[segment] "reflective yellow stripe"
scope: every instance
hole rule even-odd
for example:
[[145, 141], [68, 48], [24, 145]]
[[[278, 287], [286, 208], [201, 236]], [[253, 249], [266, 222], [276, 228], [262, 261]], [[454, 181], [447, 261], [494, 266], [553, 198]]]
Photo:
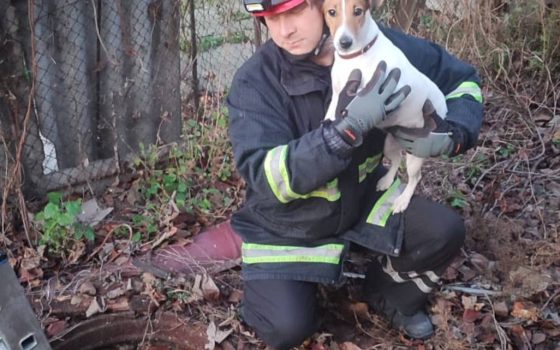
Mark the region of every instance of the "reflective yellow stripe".
[[326, 186], [321, 187], [318, 189], [313, 191], [306, 195], [301, 196], [298, 198], [305, 198], [316, 197], [323, 198], [329, 201], [335, 201], [339, 199], [341, 195], [338, 189], [338, 179], [331, 180]]
[[461, 97], [466, 94], [471, 96], [477, 101], [481, 103], [483, 102], [482, 92], [480, 87], [477, 83], [468, 81], [461, 84], [453, 91], [446, 96], [446, 99], [450, 99], [457, 98]]
[[364, 163], [360, 164], [358, 168], [359, 172], [359, 181], [360, 183], [364, 181], [368, 174], [372, 173], [376, 168], [381, 158], [382, 154], [381, 153], [366, 159]]
[[366, 221], [367, 223], [376, 225], [384, 227], [388, 219], [392, 212], [392, 206], [395, 199], [399, 196], [401, 192], [399, 188], [401, 184], [400, 180], [397, 178], [393, 183], [378, 200], [375, 204]]
[[295, 262], [318, 263], [339, 264], [344, 247], [344, 244], [330, 244], [314, 247], [283, 246], [271, 245], [265, 245], [250, 243], [242, 243], [242, 259], [245, 264], [264, 263], [288, 263]]
[[264, 164], [265, 174], [269, 185], [276, 198], [282, 203], [287, 203], [296, 199], [304, 199], [312, 197], [324, 198], [329, 201], [337, 201], [340, 197], [340, 193], [338, 189], [338, 180], [334, 179], [325, 185], [307, 194], [299, 194], [293, 191], [290, 186], [290, 181], [287, 164], [288, 150], [288, 145], [282, 145], [269, 150], [265, 158]]
[[295, 263], [299, 262], [308, 263], [318, 263], [335, 264], [339, 264], [341, 258], [334, 258], [318, 256], [308, 256], [304, 255], [302, 256], [278, 256], [256, 257], [243, 257], [243, 262], [247, 264], [266, 263]]
[[[290, 200], [289, 189], [289, 181], [285, 163], [287, 156], [288, 145], [282, 145], [274, 148], [268, 151], [265, 160], [265, 173], [270, 187], [277, 198], [282, 203], [288, 203]], [[288, 183], [285, 183], [287, 179]]]

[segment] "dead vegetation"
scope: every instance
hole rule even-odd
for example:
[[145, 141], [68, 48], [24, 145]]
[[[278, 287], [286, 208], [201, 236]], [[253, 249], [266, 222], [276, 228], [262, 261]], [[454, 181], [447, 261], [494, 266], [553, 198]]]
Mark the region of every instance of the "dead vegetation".
[[[463, 59], [476, 65], [482, 75], [486, 114], [477, 149], [451, 160], [433, 160], [426, 164], [420, 191], [431, 198], [449, 204], [465, 216], [469, 233], [465, 249], [445, 275], [446, 284], [429, 302], [438, 334], [427, 342], [410, 341], [389, 328], [386, 322], [370, 312], [361, 301], [359, 279], [340, 289], [323, 288], [321, 297], [325, 322], [323, 329], [299, 349], [318, 350], [395, 349], [559, 349], [560, 338], [560, 143], [560, 4], [555, 0], [429, 1], [386, 0], [376, 13], [380, 18], [435, 41]], [[105, 207], [115, 207], [113, 215], [96, 226], [96, 240], [74, 243], [63, 261], [51, 258], [44, 249], [36, 246], [36, 230], [23, 225], [27, 221], [26, 205], [21, 207], [25, 220], [7, 209], [22, 204], [7, 194], [18, 197], [17, 188], [4, 187], [2, 213], [2, 242], [12, 253], [12, 262], [51, 339], [62, 338], [85, 320], [100, 314], [126, 312], [153, 319], [165, 311], [171, 311], [187, 322], [200, 322], [208, 330], [205, 344], [211, 349], [260, 349], [265, 348], [238, 318], [237, 309], [242, 296], [242, 285], [236, 268], [211, 272], [203, 266], [190, 275], [170, 274], [148, 264], [152, 249], [174, 243], [186, 246], [201, 229], [224, 220], [239, 205], [243, 185], [232, 170], [223, 117], [222, 96], [207, 95], [203, 100], [204, 113], [195, 121], [187, 115], [188, 142], [172, 150], [148, 150], [131, 175], [123, 176], [100, 200]], [[151, 332], [147, 329], [143, 348], [149, 349]], [[18, 169], [12, 167], [13, 179], [19, 181]], [[181, 181], [189, 184], [188, 190], [180, 186]]]

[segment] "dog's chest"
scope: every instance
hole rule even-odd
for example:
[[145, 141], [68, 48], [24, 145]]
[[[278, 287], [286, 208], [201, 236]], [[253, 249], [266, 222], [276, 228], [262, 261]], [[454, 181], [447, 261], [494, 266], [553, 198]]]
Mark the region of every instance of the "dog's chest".
[[363, 88], [367, 82], [369, 82], [380, 62], [383, 61], [387, 63], [387, 71], [399, 65], [401, 60], [399, 55], [393, 54], [394, 50], [387, 48], [384, 50], [382, 45], [383, 41], [380, 43], [376, 44], [369, 50], [365, 53], [356, 57], [349, 59], [344, 59], [336, 56], [332, 69], [333, 89], [339, 92], [344, 86], [350, 74], [353, 70], [358, 69], [362, 72], [362, 82], [359, 88]]

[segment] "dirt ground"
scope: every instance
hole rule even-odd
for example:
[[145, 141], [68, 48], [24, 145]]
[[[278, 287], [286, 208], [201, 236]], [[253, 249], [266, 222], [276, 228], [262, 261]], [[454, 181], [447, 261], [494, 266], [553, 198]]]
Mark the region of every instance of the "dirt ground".
[[[429, 309], [436, 328], [436, 336], [424, 342], [411, 340], [389, 327], [386, 321], [371, 312], [361, 300], [360, 279], [352, 279], [341, 288], [323, 287], [319, 297], [324, 322], [320, 331], [298, 349], [319, 350], [394, 349], [560, 349], [560, 250], [558, 224], [560, 217], [560, 143], [560, 116], [541, 115], [541, 122], [529, 126], [513, 100], [487, 90], [486, 116], [478, 148], [452, 160], [432, 160], [426, 164], [419, 193], [452, 206], [465, 217], [468, 230], [467, 242], [461, 254], [446, 272], [443, 285], [430, 299]], [[64, 261], [46, 258], [43, 251], [24, 248], [24, 241], [12, 240], [13, 263], [53, 345], [71, 336], [75, 327], [99, 316], [129, 312], [136, 320], [143, 317], [152, 322], [170, 312], [183, 323], [202, 329], [202, 335], [184, 349], [265, 349], [250, 328], [239, 321], [238, 308], [243, 292], [237, 263], [196, 267], [189, 273], [171, 274], [152, 265], [149, 258], [158, 249], [171, 244], [188, 245], [199, 231], [227, 218], [231, 212], [223, 211], [221, 218], [179, 213], [170, 218], [169, 227], [175, 228], [171, 235], [148, 242], [134, 242], [127, 233], [117, 235], [116, 230], [134, 210], [136, 175], [123, 179], [102, 197], [102, 205], [115, 207], [113, 214], [98, 226], [96, 240], [87, 244], [76, 244]], [[146, 328], [138, 349], [170, 349], [183, 347], [163, 347], [156, 344], [157, 332]], [[225, 190], [243, 188], [239, 182], [218, 183], [214, 185]], [[361, 266], [358, 259], [354, 266], [358, 272]]]
[[[559, 85], [534, 87], [523, 77], [529, 83], [524, 84], [511, 80], [499, 87], [494, 79], [484, 87], [486, 113], [477, 148], [453, 159], [433, 159], [426, 163], [418, 193], [453, 207], [464, 216], [468, 231], [467, 240], [461, 253], [445, 274], [443, 286], [430, 297], [429, 310], [436, 328], [436, 336], [426, 341], [414, 341], [389, 328], [387, 322], [370, 311], [361, 300], [360, 278], [350, 279], [345, 286], [321, 288], [319, 297], [323, 322], [320, 331], [302, 345], [299, 350], [416, 349], [487, 349], [560, 350], [560, 142]], [[61, 344], [89, 321], [108, 315], [126, 314], [147, 324], [139, 333], [138, 345], [113, 349], [194, 349], [249, 350], [266, 348], [239, 318], [238, 309], [243, 294], [238, 265], [234, 262], [209, 266], [194, 266], [189, 273], [169, 273], [151, 264], [151, 256], [160, 249], [173, 244], [187, 246], [200, 231], [226, 220], [241, 201], [243, 185], [234, 174], [226, 181], [213, 179], [211, 183], [197, 183], [201, 174], [191, 174], [199, 189], [215, 188], [217, 200], [224, 202], [220, 193], [226, 193], [234, 200], [216, 214], [188, 213], [169, 208], [157, 235], [149, 240], [134, 241], [130, 222], [134, 216], [147, 210], [138, 193], [147, 171], [138, 170], [121, 178], [99, 198], [99, 206], [115, 208], [110, 216], [96, 226], [96, 240], [87, 243], [75, 242], [64, 259], [53, 259], [43, 250], [28, 249], [23, 227], [16, 226], [8, 244], [14, 266], [30, 300], [56, 349], [64, 349]], [[189, 329], [198, 329], [202, 334], [179, 346], [159, 345], [162, 330], [151, 326], [171, 314]], [[540, 88], [549, 92], [547, 102], [540, 98]], [[356, 257], [354, 267], [360, 273], [362, 257]], [[41, 204], [29, 203], [31, 212], [38, 210]]]

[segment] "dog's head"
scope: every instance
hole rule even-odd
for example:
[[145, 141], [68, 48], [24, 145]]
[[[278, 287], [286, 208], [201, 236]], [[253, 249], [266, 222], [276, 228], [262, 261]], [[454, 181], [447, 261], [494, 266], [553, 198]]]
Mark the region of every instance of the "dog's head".
[[372, 5], [371, 0], [325, 0], [323, 4], [323, 11], [327, 25], [333, 38], [333, 43], [337, 52], [342, 54], [356, 51], [368, 44], [371, 40], [371, 31], [375, 26], [372, 27], [373, 20], [369, 11]]

